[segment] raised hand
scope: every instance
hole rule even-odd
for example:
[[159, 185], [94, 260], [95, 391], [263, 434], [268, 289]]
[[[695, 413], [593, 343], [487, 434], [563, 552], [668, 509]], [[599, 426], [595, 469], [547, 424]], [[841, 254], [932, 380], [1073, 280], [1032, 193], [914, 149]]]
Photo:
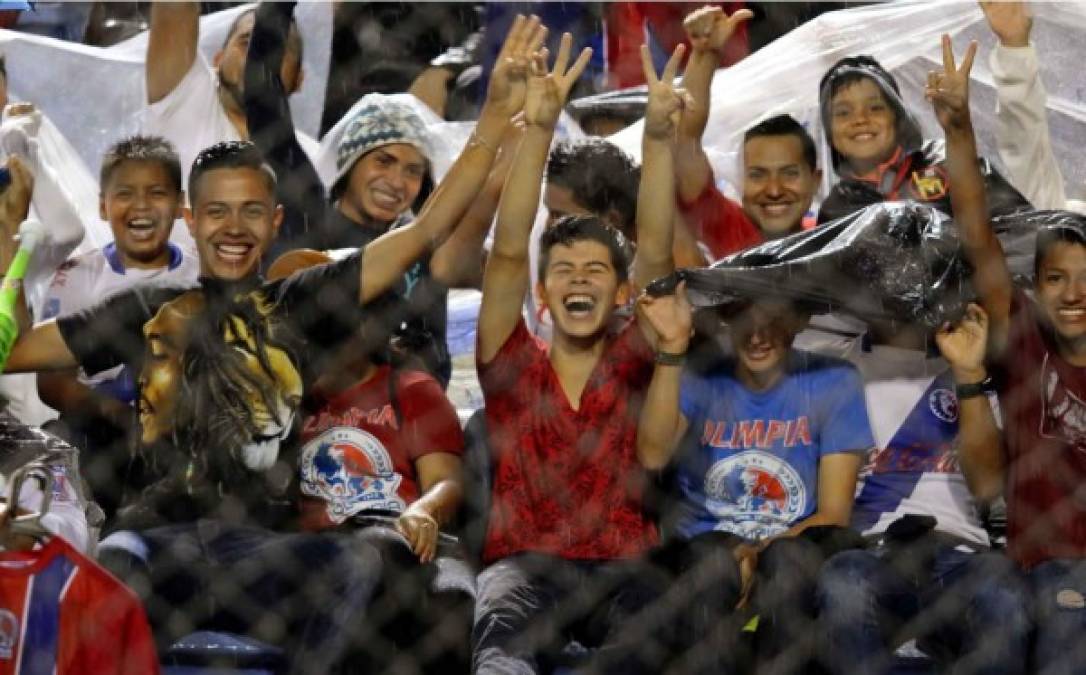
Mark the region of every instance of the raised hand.
[[1024, 2], [983, 1], [979, 3], [986, 17], [989, 26], [1005, 47], [1016, 48], [1028, 46], [1032, 23], [1032, 18]]
[[692, 100], [685, 90], [674, 86], [674, 81], [685, 50], [685, 45], [678, 45], [665, 66], [661, 75], [657, 77], [650, 50], [644, 43], [641, 48], [641, 56], [644, 76], [648, 87], [648, 98], [645, 111], [644, 134], [648, 137], [661, 140], [672, 138], [684, 108], [693, 106]]
[[685, 282], [680, 282], [672, 295], [656, 297], [644, 292], [637, 299], [639, 311], [657, 336], [657, 346], [660, 350], [672, 353], [686, 353], [692, 330], [692, 307], [688, 300], [685, 289]]
[[988, 339], [988, 315], [979, 305], [970, 303], [967, 308], [965, 316], [955, 325], [947, 324], [938, 331], [935, 337], [937, 345], [942, 355], [950, 364], [957, 380], [972, 382], [984, 379], [984, 362]]
[[10, 183], [0, 194], [0, 227], [3, 231], [3, 236], [9, 238], [14, 237], [20, 224], [27, 218], [33, 189], [33, 176], [22, 159], [17, 156], [10, 156], [7, 162], [6, 168], [10, 175]]
[[547, 29], [536, 16], [526, 17], [517, 15], [498, 55], [489, 81], [486, 104], [503, 116], [510, 117], [520, 112], [524, 104], [532, 56], [540, 49], [547, 35]]
[[719, 53], [733, 34], [740, 23], [752, 19], [754, 13], [747, 9], [741, 9], [728, 16], [719, 6], [705, 6], [688, 15], [682, 22], [693, 50], [697, 52], [710, 51]]
[[966, 51], [960, 67], [956, 67], [952, 46], [949, 36], [944, 34], [942, 38], [943, 58], [943, 70], [929, 72], [925, 95], [928, 100], [932, 102], [937, 119], [945, 131], [960, 130], [969, 127], [971, 123], [969, 108], [969, 77], [977, 49], [977, 43], [972, 41]]
[[544, 48], [534, 53], [531, 61], [530, 74], [524, 106], [524, 118], [527, 125], [553, 129], [573, 85], [584, 71], [592, 54], [591, 48], [584, 48], [572, 66], [568, 66], [572, 42], [572, 35], [566, 32], [562, 37], [558, 54], [553, 69], [548, 72], [547, 65], [548, 50]]

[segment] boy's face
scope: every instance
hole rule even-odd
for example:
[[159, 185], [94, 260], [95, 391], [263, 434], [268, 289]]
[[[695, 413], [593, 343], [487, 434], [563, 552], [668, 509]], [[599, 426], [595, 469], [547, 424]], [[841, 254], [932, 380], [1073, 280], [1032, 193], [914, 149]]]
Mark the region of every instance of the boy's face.
[[871, 79], [865, 77], [846, 86], [833, 95], [831, 102], [831, 138], [834, 149], [843, 156], [856, 172], [870, 171], [890, 158], [897, 145], [896, 132], [896, 116], [880, 87]]
[[764, 381], [778, 373], [783, 373], [787, 357], [795, 336], [802, 327], [803, 321], [787, 301], [757, 301], [745, 309], [729, 322], [731, 339], [740, 370], [754, 376], [756, 380]]
[[1071, 342], [1086, 338], [1086, 245], [1063, 241], [1054, 243], [1047, 248], [1041, 261], [1035, 284], [1037, 300], [1049, 324], [1063, 341]]
[[273, 242], [283, 218], [282, 208], [277, 204], [266, 175], [261, 170], [245, 167], [213, 169], [199, 176], [199, 190], [189, 188], [197, 200], [191, 209], [184, 212], [199, 254], [201, 275], [229, 281], [242, 279], [256, 273], [264, 253]]
[[183, 195], [174, 184], [167, 170], [161, 163], [153, 161], [125, 160], [118, 165], [102, 189], [100, 197], [100, 217], [109, 223], [119, 252], [126, 267], [137, 268], [163, 267], [170, 261], [167, 243], [175, 220], [180, 217]]
[[411, 207], [419, 193], [427, 170], [427, 161], [417, 148], [409, 144], [391, 144], [374, 149], [359, 159], [352, 168], [347, 177], [348, 183], [341, 199], [341, 208], [347, 216], [358, 222], [377, 221], [389, 224]]
[[596, 336], [604, 330], [615, 308], [624, 305], [629, 297], [629, 284], [620, 281], [607, 246], [595, 240], [576, 240], [569, 246], [559, 243], [551, 247], [543, 280], [536, 289], [540, 304], [551, 313], [556, 332], [572, 338], [586, 338]]
[[793, 134], [775, 136], [755, 136], [744, 144], [744, 176], [742, 202], [745, 211], [754, 223], [769, 237], [779, 237], [798, 230], [814, 196], [821, 174], [811, 168], [804, 157], [802, 141]]

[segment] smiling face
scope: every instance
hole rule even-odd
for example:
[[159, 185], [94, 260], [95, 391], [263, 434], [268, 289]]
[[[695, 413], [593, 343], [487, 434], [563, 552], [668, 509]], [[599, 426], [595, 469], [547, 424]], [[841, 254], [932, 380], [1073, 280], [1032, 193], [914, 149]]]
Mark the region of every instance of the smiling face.
[[122, 260], [126, 268], [155, 268], [167, 266], [169, 259], [167, 244], [175, 219], [180, 217], [183, 194], [179, 191], [165, 166], [158, 161], [125, 160], [114, 168], [100, 196], [100, 216], [109, 223]]
[[803, 320], [787, 301], [767, 301], [755, 302], [743, 310], [734, 318], [729, 321], [731, 341], [737, 358], [737, 374], [740, 380], [750, 388], [761, 391], [773, 386], [785, 372], [788, 354], [795, 336], [803, 326]]
[[420, 151], [412, 145], [400, 143], [382, 146], [369, 152], [358, 160], [351, 169], [347, 177], [347, 184], [340, 201], [339, 208], [348, 218], [361, 223], [372, 221], [390, 223], [411, 207], [419, 193], [427, 171], [427, 161]]
[[1079, 354], [1086, 357], [1086, 246], [1077, 242], [1059, 241], [1048, 246], [1041, 259], [1035, 283], [1036, 297], [1045, 318], [1056, 334], [1064, 357], [1073, 357]]
[[541, 305], [551, 314], [557, 334], [576, 339], [594, 337], [602, 333], [617, 306], [625, 305], [629, 297], [629, 284], [620, 280], [613, 262], [610, 249], [602, 243], [591, 239], [580, 239], [569, 244], [557, 243], [550, 247], [545, 263], [542, 283], [538, 283], [536, 291]]
[[831, 138], [834, 149], [844, 157], [855, 173], [862, 174], [872, 170], [889, 159], [897, 146], [896, 129], [896, 116], [893, 109], [886, 99], [882, 89], [870, 78], [864, 77], [842, 87], [833, 95], [831, 101]]
[[269, 177], [259, 169], [242, 167], [213, 169], [201, 174], [198, 186], [190, 186], [190, 191], [195, 201], [191, 210], [186, 210], [185, 215], [200, 257], [201, 275], [229, 281], [242, 279], [256, 273], [262, 256], [274, 240], [283, 217], [282, 207], [277, 206]]
[[753, 136], [744, 145], [744, 177], [742, 201], [745, 212], [767, 237], [775, 238], [799, 231], [804, 216], [809, 208], [822, 174], [807, 163], [802, 142], [796, 135]]

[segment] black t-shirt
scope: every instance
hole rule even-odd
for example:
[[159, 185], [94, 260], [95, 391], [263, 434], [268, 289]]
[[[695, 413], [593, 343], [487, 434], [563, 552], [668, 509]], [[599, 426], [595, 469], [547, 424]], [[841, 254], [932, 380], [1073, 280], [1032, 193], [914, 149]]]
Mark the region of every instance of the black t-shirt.
[[[63, 340], [86, 372], [93, 374], [125, 363], [140, 374], [149, 352], [144, 330], [163, 308], [174, 311], [183, 300], [198, 308], [184, 324], [189, 334], [205, 336], [203, 354], [216, 351], [220, 339], [223, 351], [249, 345], [252, 363], [259, 363], [258, 353], [263, 355], [265, 365], [253, 366], [276, 372], [277, 381], [292, 382], [298, 401], [290, 401], [295, 410], [283, 415], [282, 436], [269, 440], [253, 438], [255, 460], [245, 451], [234, 457], [220, 447], [203, 447], [187, 439], [218, 437], [208, 429], [174, 429], [170, 437], [149, 448], [158, 478], [120, 517], [121, 527], [136, 528], [212, 515], [238, 520], [253, 520], [269, 526], [281, 526], [289, 511], [290, 489], [296, 479], [297, 421], [296, 409], [302, 391], [312, 382], [339, 345], [355, 334], [364, 313], [358, 304], [362, 253], [356, 253], [338, 262], [308, 268], [280, 281], [265, 283], [257, 279], [231, 284], [201, 278], [199, 286], [184, 288], [133, 288], [96, 307], [57, 320]], [[179, 397], [194, 396], [191, 378], [198, 351], [181, 356], [175, 388], [165, 388]], [[210, 410], [206, 416], [193, 418], [196, 424], [230, 424], [230, 415], [217, 416], [218, 410]], [[140, 388], [160, 385], [141, 381]], [[184, 344], [196, 342], [194, 338], [177, 341]], [[242, 316], [252, 322], [246, 329]]]
[[[451, 361], [447, 346], [447, 288], [432, 277], [430, 265], [432, 255], [428, 253], [411, 265], [397, 284], [373, 302], [374, 310], [367, 314], [365, 329], [375, 334], [391, 336], [392, 349], [402, 357], [413, 361], [411, 365], [428, 372], [446, 387], [451, 375]], [[380, 229], [361, 225], [349, 219], [337, 210], [331, 210], [327, 218], [328, 248], [332, 249], [365, 247], [387, 231], [410, 223], [409, 216], [402, 216], [389, 227]]]

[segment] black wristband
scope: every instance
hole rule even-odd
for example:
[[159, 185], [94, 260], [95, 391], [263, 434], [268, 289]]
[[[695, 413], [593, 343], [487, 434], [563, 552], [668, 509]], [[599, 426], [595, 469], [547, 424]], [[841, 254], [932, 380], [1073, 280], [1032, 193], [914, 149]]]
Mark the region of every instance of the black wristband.
[[992, 390], [992, 381], [991, 377], [987, 377], [978, 383], [964, 384], [959, 384], [955, 386], [955, 394], [959, 401], [966, 399], [984, 395], [988, 392]]
[[657, 351], [655, 357], [655, 361], [657, 364], [669, 366], [681, 366], [685, 363], [686, 353], [676, 353], [661, 351]]

